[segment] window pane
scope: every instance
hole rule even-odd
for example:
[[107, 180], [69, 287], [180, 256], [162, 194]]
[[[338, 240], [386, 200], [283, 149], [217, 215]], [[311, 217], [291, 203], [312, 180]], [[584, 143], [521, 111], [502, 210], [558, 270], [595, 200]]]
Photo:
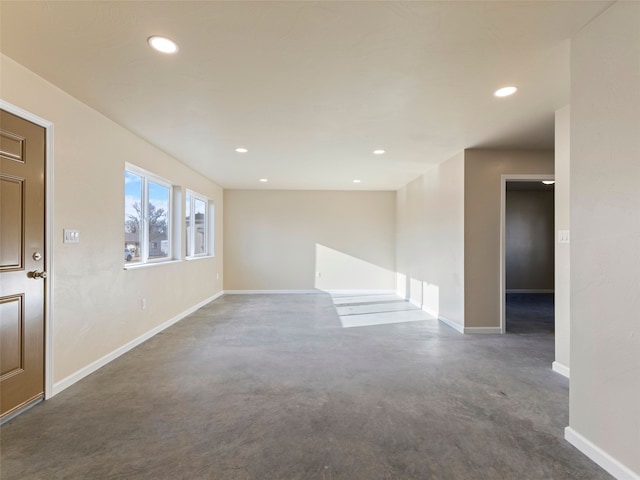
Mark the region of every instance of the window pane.
[[170, 188], [148, 181], [148, 189], [149, 205], [147, 214], [148, 218], [149, 238], [148, 236], [149, 248], [148, 255], [150, 259], [165, 258], [170, 255], [169, 234], [169, 227], [168, 222], [169, 216]]
[[194, 255], [202, 255], [206, 254], [206, 203], [202, 200], [198, 198], [194, 198], [194, 223], [195, 227], [194, 238]]
[[186, 214], [185, 220], [186, 236], [185, 246], [186, 246], [185, 252], [187, 257], [192, 255], [191, 250], [191, 244], [190, 240], [191, 236], [191, 221], [190, 223], [191, 215], [191, 195], [186, 195], [186, 206], [185, 210]]
[[124, 224], [124, 260], [126, 263], [140, 261], [141, 218], [142, 194], [142, 178], [138, 175], [125, 171], [125, 201]]

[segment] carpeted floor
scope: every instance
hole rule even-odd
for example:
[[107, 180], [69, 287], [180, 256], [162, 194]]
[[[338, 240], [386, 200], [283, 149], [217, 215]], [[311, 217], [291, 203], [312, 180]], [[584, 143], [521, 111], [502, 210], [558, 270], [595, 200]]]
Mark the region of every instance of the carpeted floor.
[[329, 294], [300, 295], [226, 295], [64, 391], [1, 427], [1, 480], [56, 479], [139, 479], [312, 480], [441, 479], [480, 480], [605, 479], [610, 477], [563, 439], [563, 429], [568, 423], [568, 380], [551, 371], [554, 337], [546, 335], [462, 335], [434, 320], [343, 328]]

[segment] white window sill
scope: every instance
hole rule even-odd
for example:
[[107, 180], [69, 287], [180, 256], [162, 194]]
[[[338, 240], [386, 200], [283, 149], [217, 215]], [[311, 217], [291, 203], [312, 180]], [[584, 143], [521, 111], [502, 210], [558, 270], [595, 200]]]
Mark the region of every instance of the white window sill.
[[214, 255], [203, 255], [199, 256], [189, 256], [185, 257], [185, 260], [188, 261], [198, 260], [205, 259], [209, 259], [214, 258]]
[[124, 267], [125, 270], [132, 270], [144, 268], [149, 267], [153, 267], [170, 264], [180, 263], [182, 261], [178, 259], [172, 259], [174, 260], [161, 261], [145, 263], [141, 263], [125, 264]]

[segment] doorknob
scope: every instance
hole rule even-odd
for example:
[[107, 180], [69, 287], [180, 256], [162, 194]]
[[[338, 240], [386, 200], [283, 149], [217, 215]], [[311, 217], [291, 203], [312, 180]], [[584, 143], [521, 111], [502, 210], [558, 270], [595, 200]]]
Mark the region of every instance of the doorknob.
[[47, 272], [41, 271], [36, 271], [38, 270], [29, 273], [30, 278], [37, 279], [43, 279], [47, 278], [48, 275]]

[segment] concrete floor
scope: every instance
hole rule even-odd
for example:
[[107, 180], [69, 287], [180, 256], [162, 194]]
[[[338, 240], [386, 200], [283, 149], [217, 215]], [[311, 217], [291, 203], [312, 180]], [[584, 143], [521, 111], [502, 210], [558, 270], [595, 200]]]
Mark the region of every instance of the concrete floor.
[[551, 371], [553, 336], [536, 334], [464, 336], [433, 320], [343, 328], [330, 295], [320, 293], [303, 295], [226, 295], [73, 386], [1, 427], [1, 479], [266, 479], [374, 480], [379, 479], [603, 479], [611, 477], [562, 439], [563, 429], [568, 423], [568, 380]]

